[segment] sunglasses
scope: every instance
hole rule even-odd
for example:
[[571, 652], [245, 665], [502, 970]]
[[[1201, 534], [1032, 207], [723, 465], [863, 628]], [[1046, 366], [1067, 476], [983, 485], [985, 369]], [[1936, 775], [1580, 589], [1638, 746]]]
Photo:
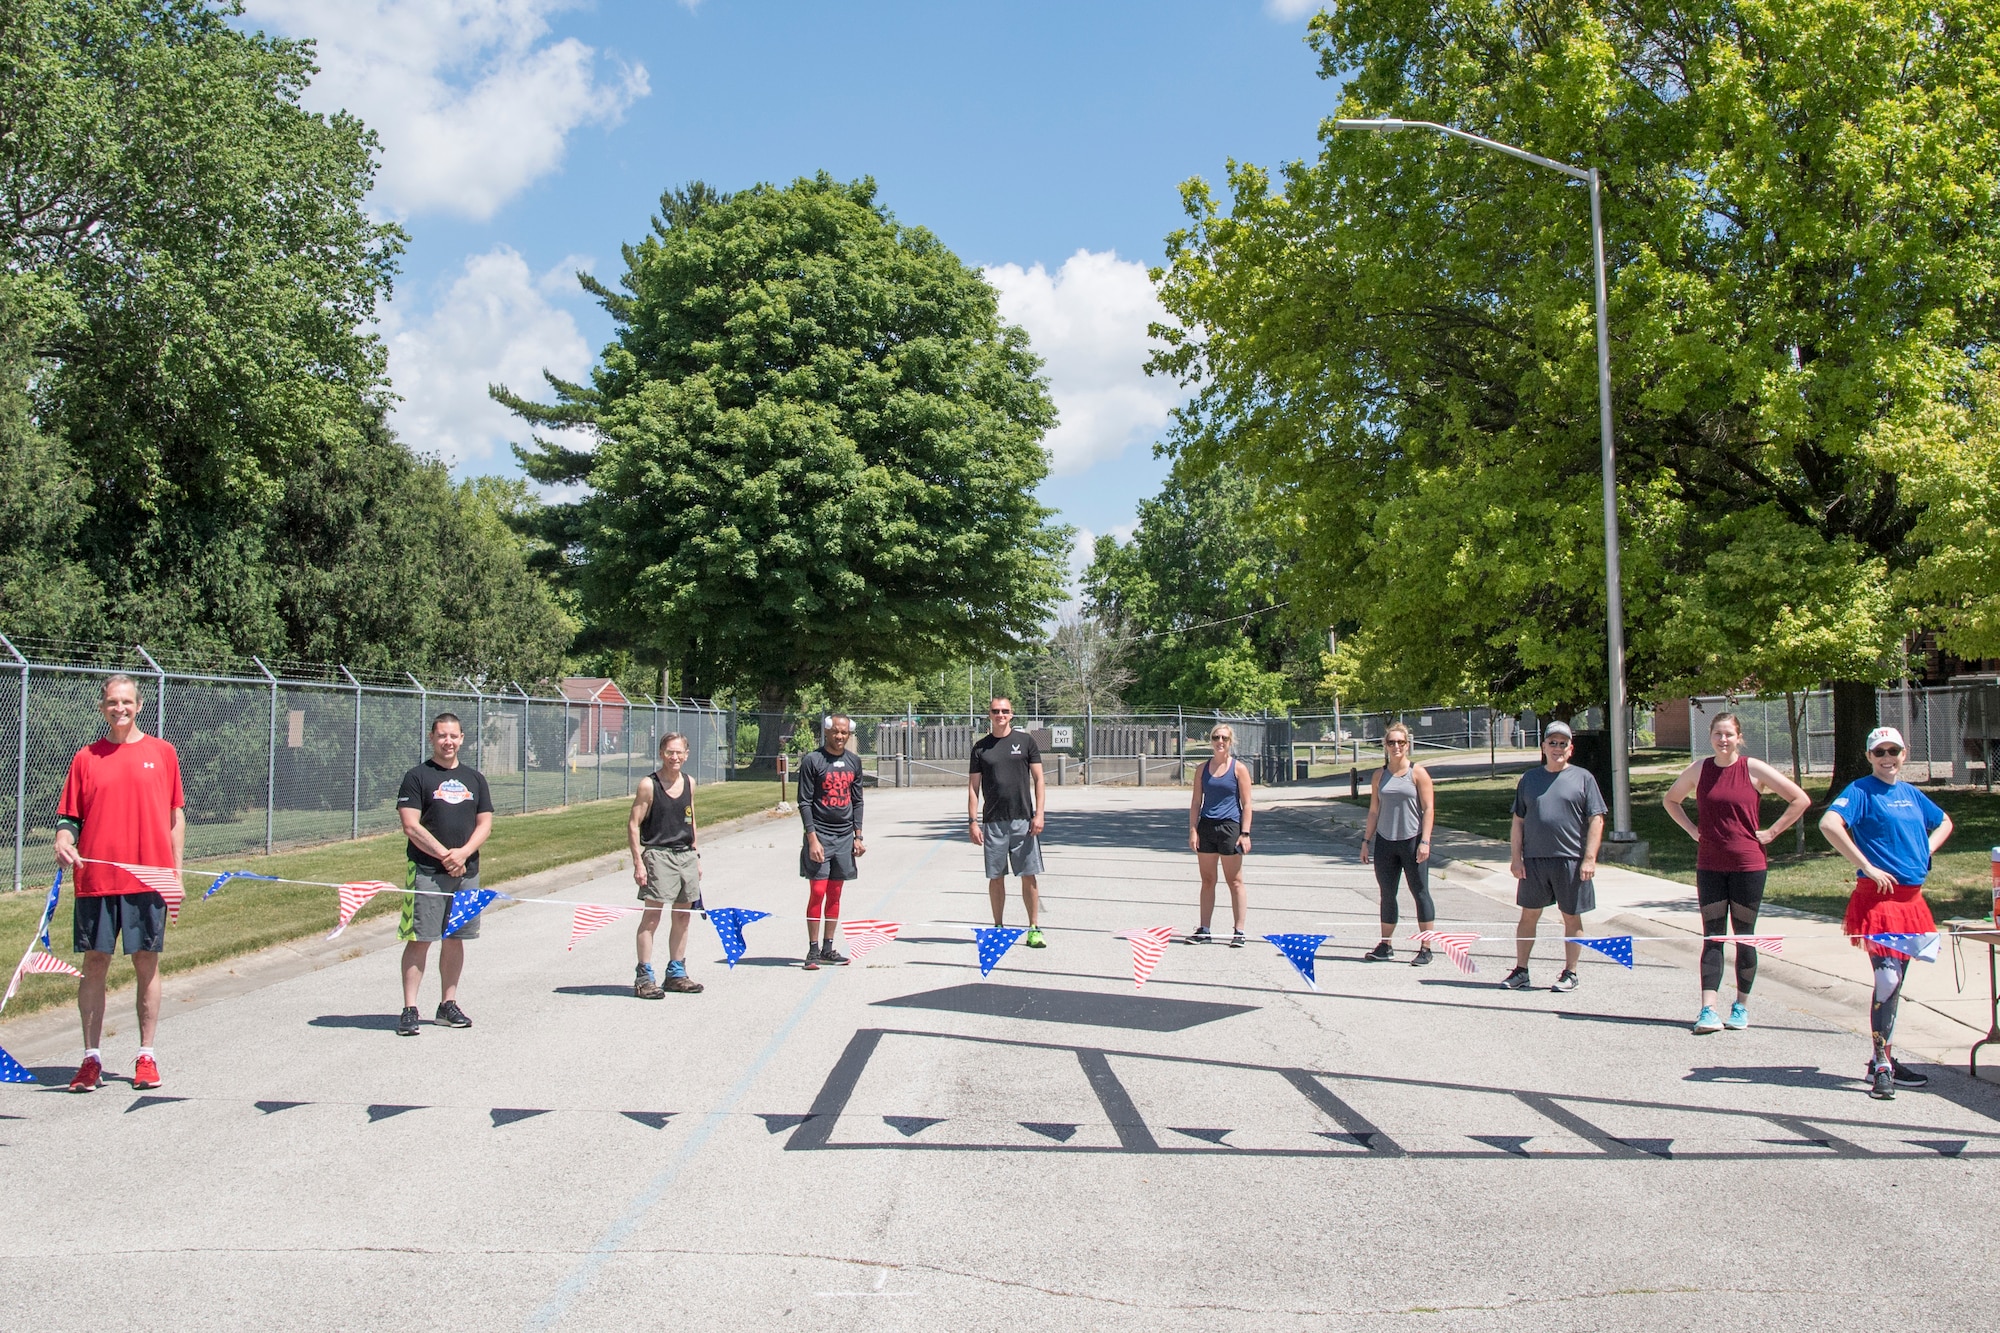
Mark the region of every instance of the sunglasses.
[[1385, 745], [1400, 748], [1408, 746], [1409, 742], [1407, 739], [1394, 738], [1385, 741]]
[[1552, 737], [1544, 739], [1543, 744], [1554, 748], [1571, 748], [1572, 742], [1569, 738], [1559, 737]]
[[988, 710], [991, 715], [1002, 716], [1009, 716], [1013, 714], [1011, 709], [992, 708]]
[[1899, 756], [1904, 752], [1901, 746], [1882, 746], [1870, 752], [1873, 757], [1894, 757]]

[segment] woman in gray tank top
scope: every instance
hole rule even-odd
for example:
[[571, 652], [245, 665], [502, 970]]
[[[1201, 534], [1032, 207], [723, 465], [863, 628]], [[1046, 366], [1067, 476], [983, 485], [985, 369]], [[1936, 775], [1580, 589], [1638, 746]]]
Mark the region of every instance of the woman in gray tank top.
[[[1428, 863], [1434, 815], [1434, 793], [1431, 777], [1411, 760], [1411, 733], [1403, 723], [1394, 723], [1384, 735], [1385, 765], [1371, 781], [1369, 810], [1359, 859], [1365, 864], [1373, 860], [1380, 899], [1380, 942], [1364, 957], [1370, 961], [1391, 961], [1396, 956], [1390, 939], [1399, 920], [1398, 879], [1406, 880], [1415, 901], [1421, 931], [1433, 930], [1436, 915], [1428, 884]], [[1432, 951], [1426, 941], [1413, 959], [1413, 965], [1425, 965], [1432, 961]]]

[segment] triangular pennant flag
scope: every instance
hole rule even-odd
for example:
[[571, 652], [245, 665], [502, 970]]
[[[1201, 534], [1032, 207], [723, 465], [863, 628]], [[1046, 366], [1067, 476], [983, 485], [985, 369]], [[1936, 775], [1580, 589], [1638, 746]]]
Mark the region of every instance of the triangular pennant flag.
[[63, 876], [63, 868], [59, 866], [56, 871], [45, 904], [42, 920], [39, 941], [43, 948], [52, 948], [49, 932], [50, 927], [59, 899]]
[[1267, 934], [1262, 937], [1277, 947], [1283, 955], [1295, 968], [1310, 988], [1316, 991], [1315, 961], [1318, 948], [1329, 937], [1325, 935], [1305, 934]]
[[1451, 962], [1467, 975], [1475, 974], [1478, 970], [1470, 952], [1470, 946], [1483, 937], [1475, 933], [1461, 932], [1445, 932], [1433, 930], [1418, 932], [1409, 939], [1411, 943], [1420, 944], [1435, 943], [1444, 951]]
[[1734, 943], [1740, 947], [1749, 946], [1761, 953], [1768, 953], [1774, 956], [1783, 953], [1784, 935], [1730, 935], [1728, 936], [1704, 936], [1705, 941], [1721, 943]]
[[732, 969], [748, 950], [743, 931], [744, 926], [770, 916], [768, 912], [732, 907], [708, 909], [707, 916], [718, 935], [728, 966]]
[[1129, 940], [1132, 949], [1135, 989], [1140, 989], [1149, 978], [1164, 954], [1173, 936], [1172, 928], [1161, 926], [1126, 932], [1114, 937]]
[[0, 1083], [26, 1083], [30, 1084], [38, 1082], [34, 1074], [21, 1065], [4, 1048], [0, 1048]]
[[1899, 955], [1915, 960], [1936, 963], [1939, 946], [1939, 936], [1934, 933], [1879, 933], [1866, 936], [1866, 940]]
[[901, 923], [881, 920], [857, 919], [842, 922], [841, 927], [847, 942], [851, 962], [858, 962], [869, 953], [896, 938], [901, 928]]
[[46, 952], [32, 951], [24, 961], [20, 969], [24, 973], [41, 973], [82, 977], [81, 972], [70, 964]]
[[1629, 935], [1605, 937], [1566, 937], [1566, 942], [1590, 948], [1606, 955], [1630, 971], [1634, 966], [1633, 937]]
[[592, 904], [578, 904], [574, 910], [572, 928], [568, 948], [572, 951], [579, 940], [625, 916], [636, 914], [640, 909]]
[[279, 877], [238, 870], [221, 872], [202, 895], [203, 902], [214, 896], [227, 882], [238, 878], [279, 883]]
[[999, 960], [1025, 932], [1022, 928], [994, 927], [988, 928], [977, 927], [973, 929], [982, 977], [988, 976]]
[[165, 902], [169, 921], [176, 920], [184, 898], [180, 871], [171, 868], [137, 865], [116, 862], [110, 863], [131, 874], [149, 889], [160, 894]]
[[338, 885], [338, 923], [335, 930], [326, 938], [332, 939], [337, 937], [346, 929], [357, 912], [380, 892], [397, 892], [396, 886], [382, 881], [360, 881]]
[[459, 890], [454, 892], [443, 934], [447, 938], [455, 934], [480, 914], [488, 904], [502, 895], [495, 890]]

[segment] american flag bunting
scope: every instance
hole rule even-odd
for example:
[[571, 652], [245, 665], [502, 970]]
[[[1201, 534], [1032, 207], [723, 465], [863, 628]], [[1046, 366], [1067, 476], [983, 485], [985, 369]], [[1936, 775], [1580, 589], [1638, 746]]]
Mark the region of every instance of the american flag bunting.
[[611, 924], [624, 916], [635, 914], [641, 909], [590, 904], [580, 904], [574, 910], [572, 928], [568, 947], [571, 951], [579, 941], [595, 931]]
[[339, 916], [336, 928], [327, 938], [332, 939], [337, 937], [346, 929], [357, 912], [379, 893], [400, 891], [394, 885], [380, 881], [363, 881], [343, 884], [338, 887]]
[[172, 868], [148, 866], [110, 862], [130, 874], [151, 890], [159, 893], [164, 900], [169, 921], [176, 920], [185, 897], [180, 872]]
[[1475, 974], [1478, 969], [1470, 953], [1471, 945], [1483, 937], [1475, 933], [1459, 932], [1446, 932], [1433, 930], [1419, 932], [1411, 937], [1411, 943], [1423, 944], [1434, 942], [1444, 951], [1451, 962], [1467, 975]]
[[901, 928], [900, 922], [865, 919], [855, 919], [843, 922], [841, 927], [849, 947], [849, 957], [854, 962], [858, 962], [869, 953], [896, 938]]
[[1131, 942], [1135, 989], [1141, 989], [1163, 956], [1172, 938], [1172, 927], [1161, 926], [1125, 932], [1118, 936]]

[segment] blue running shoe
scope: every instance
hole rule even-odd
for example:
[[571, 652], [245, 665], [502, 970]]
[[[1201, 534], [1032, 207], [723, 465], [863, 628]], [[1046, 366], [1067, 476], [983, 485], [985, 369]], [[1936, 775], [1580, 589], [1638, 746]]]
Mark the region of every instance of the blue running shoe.
[[1709, 1006], [1703, 1006], [1699, 1013], [1692, 1030], [1695, 1035], [1711, 1034], [1721, 1030], [1723, 1025], [1714, 1008]]
[[1733, 1004], [1724, 1025], [1728, 1030], [1737, 1031], [1746, 1029], [1748, 1025], [1748, 1015], [1747, 1006], [1740, 1001]]

